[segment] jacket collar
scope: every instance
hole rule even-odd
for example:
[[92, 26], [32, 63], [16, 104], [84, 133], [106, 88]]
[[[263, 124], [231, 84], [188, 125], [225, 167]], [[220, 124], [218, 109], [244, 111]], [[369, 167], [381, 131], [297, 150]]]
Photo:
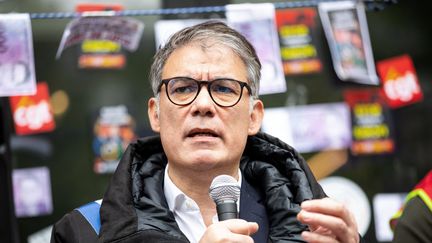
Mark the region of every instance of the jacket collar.
[[[176, 239], [187, 242], [186, 238], [180, 231], [171, 212], [169, 211], [163, 191], [164, 170], [167, 160], [163, 150], [159, 136], [143, 138], [130, 145], [123, 156], [104, 196], [104, 200], [101, 209], [101, 241], [107, 242], [130, 236], [146, 230], [158, 231]], [[263, 195], [261, 199], [249, 205], [242, 203], [242, 211], [247, 211], [249, 206], [255, 210], [260, 203], [268, 214], [269, 230], [269, 239], [274, 240], [284, 239], [305, 230], [305, 226], [300, 224], [294, 217], [299, 210], [299, 205], [303, 200], [325, 196], [306, 164], [293, 148], [277, 139], [263, 133], [249, 137], [240, 166], [242, 171], [243, 177], [250, 187]], [[249, 190], [249, 196], [255, 198], [254, 190]], [[251, 215], [246, 217], [261, 217], [265, 222], [265, 216]], [[248, 201], [242, 197], [241, 201]]]

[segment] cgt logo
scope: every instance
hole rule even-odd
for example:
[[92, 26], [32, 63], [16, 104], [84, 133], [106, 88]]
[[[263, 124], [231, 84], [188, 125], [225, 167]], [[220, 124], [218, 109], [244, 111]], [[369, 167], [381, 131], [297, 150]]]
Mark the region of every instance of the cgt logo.
[[407, 71], [404, 76], [401, 76], [395, 79], [390, 79], [385, 82], [383, 86], [385, 93], [389, 99], [394, 100], [399, 100], [403, 102], [408, 102], [412, 100], [412, 99], [420, 94], [421, 96], [421, 90], [417, 82], [416, 76], [411, 71]]
[[19, 127], [27, 127], [31, 130], [38, 130], [42, 128], [45, 124], [49, 124], [53, 122], [53, 118], [50, 112], [50, 108], [48, 102], [44, 101], [41, 101], [37, 104], [26, 106], [22, 106], [17, 109], [14, 113], [14, 120], [15, 124]]
[[404, 55], [378, 62], [377, 67], [380, 76], [383, 83], [381, 91], [380, 91], [390, 108], [397, 108], [414, 103], [419, 102], [423, 99], [423, 95], [411, 58], [407, 55]]
[[39, 83], [37, 87], [37, 94], [33, 96], [28, 96], [10, 97], [11, 108], [12, 108], [16, 134], [21, 135], [32, 134], [36, 133], [52, 131], [55, 127], [55, 125], [51, 108], [49, 101], [48, 87], [47, 87], [46, 83]]

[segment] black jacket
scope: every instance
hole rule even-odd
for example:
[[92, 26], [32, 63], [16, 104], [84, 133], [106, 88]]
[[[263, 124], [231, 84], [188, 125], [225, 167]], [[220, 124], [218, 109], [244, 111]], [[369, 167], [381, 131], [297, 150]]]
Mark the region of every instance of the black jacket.
[[[128, 149], [123, 156], [104, 196], [100, 213], [102, 225], [98, 241], [105, 242], [189, 242], [179, 229], [173, 215], [169, 209], [163, 191], [164, 170], [167, 160], [162, 148], [160, 138], [158, 136], [141, 139], [130, 145]], [[248, 138], [247, 144], [240, 165], [244, 180], [255, 189], [262, 198], [262, 203], [266, 209], [268, 220], [268, 242], [302, 242], [300, 235], [302, 231], [307, 230], [306, 226], [297, 221], [296, 216], [300, 209], [299, 204], [303, 201], [308, 199], [325, 197], [325, 194], [315, 179], [303, 158], [291, 147], [278, 139], [262, 133]], [[75, 211], [66, 215], [54, 225], [51, 242], [96, 242], [96, 234], [89, 236], [89, 224], [82, 223], [83, 218]], [[244, 208], [240, 204], [240, 218]], [[241, 198], [240, 203], [247, 201]]]

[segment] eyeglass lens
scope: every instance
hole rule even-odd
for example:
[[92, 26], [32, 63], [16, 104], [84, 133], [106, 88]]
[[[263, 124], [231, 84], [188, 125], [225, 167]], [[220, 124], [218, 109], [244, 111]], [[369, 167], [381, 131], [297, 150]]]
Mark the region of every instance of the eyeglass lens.
[[168, 95], [172, 102], [181, 105], [186, 105], [192, 102], [197, 96], [200, 90], [200, 85], [207, 85], [209, 94], [215, 103], [221, 106], [231, 106], [237, 103], [241, 96], [242, 89], [242, 85], [238, 82], [233, 80], [219, 79], [208, 82], [206, 81], [199, 81], [189, 78], [174, 78], [169, 81], [167, 87]]

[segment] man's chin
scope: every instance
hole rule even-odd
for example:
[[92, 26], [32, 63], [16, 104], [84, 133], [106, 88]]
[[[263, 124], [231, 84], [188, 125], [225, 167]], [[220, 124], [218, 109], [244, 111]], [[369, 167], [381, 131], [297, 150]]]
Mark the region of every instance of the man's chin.
[[201, 156], [195, 157], [191, 156], [189, 161], [188, 164], [192, 170], [210, 170], [217, 167], [222, 166], [223, 163], [221, 159], [216, 157], [217, 156], [208, 155], [202, 156], [204, 155], [199, 155]]

